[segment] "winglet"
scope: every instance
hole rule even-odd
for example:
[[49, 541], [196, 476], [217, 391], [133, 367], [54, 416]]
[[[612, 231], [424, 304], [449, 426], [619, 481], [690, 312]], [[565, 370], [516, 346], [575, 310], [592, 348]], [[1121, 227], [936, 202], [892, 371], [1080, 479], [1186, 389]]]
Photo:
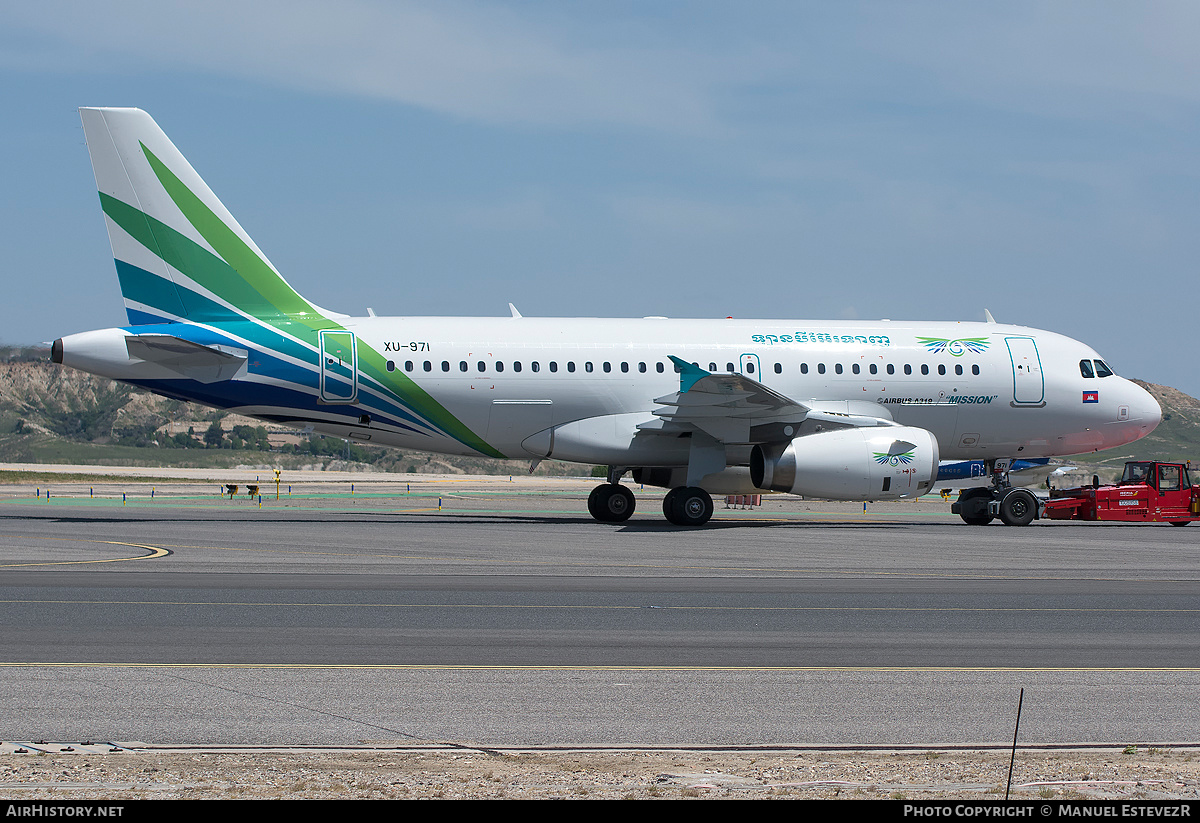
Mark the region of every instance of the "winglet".
[[990, 311], [986, 307], [984, 310], [985, 322], [994, 324], [996, 322]]
[[685, 393], [691, 389], [694, 384], [703, 378], [710, 376], [711, 373], [693, 364], [672, 355], [668, 355], [669, 359], [680, 369], [680, 393]]
[[521, 314], [512, 302], [509, 302], [508, 305], [511, 313], [511, 317], [516, 318], [520, 318], [523, 316]]

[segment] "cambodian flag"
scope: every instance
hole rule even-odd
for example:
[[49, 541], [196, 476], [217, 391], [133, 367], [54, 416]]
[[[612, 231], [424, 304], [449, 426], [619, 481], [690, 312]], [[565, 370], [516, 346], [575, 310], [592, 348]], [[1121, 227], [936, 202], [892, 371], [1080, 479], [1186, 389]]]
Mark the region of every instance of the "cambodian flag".
[[1083, 391], [1082, 396], [1082, 403], [1099, 403], [1098, 391]]

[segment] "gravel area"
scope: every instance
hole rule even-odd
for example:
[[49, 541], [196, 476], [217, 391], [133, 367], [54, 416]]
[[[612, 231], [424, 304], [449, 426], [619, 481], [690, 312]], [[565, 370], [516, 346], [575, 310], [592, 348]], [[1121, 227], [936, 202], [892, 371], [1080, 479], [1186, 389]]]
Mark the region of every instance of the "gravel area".
[[[1009, 753], [994, 751], [860, 752], [784, 752], [750, 753], [667, 751], [531, 751], [492, 753], [472, 750], [388, 751], [335, 752], [125, 752], [117, 754], [13, 754], [0, 756], [0, 796], [10, 800], [256, 799], [415, 799], [420, 798], [573, 799], [1003, 799], [1009, 766]], [[1018, 752], [1010, 797], [1023, 799], [1186, 800], [1200, 798], [1200, 754], [1191, 749], [1149, 750]]]

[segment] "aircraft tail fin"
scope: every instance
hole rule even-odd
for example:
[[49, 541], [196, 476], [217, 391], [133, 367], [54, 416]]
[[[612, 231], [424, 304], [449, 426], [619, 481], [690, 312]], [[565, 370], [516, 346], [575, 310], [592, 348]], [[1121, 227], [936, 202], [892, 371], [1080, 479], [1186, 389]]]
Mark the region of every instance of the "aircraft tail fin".
[[311, 319], [315, 314], [326, 314], [305, 300], [288, 284], [150, 116], [135, 108], [80, 108], [80, 112], [126, 308], [132, 325], [188, 320], [201, 322], [240, 319], [247, 317]]

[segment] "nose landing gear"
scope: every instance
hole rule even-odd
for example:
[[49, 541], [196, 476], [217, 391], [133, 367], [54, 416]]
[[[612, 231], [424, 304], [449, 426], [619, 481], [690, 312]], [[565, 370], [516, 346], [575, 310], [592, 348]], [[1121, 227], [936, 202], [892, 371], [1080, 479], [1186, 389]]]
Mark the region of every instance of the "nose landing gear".
[[989, 487], [978, 487], [964, 490], [957, 501], [951, 505], [951, 513], [957, 513], [968, 525], [987, 525], [998, 516], [1005, 525], [1018, 526], [1028, 525], [1039, 516], [1040, 501], [1029, 489], [1012, 487], [1009, 481], [1007, 469], [1009, 460], [988, 461], [993, 484]]

